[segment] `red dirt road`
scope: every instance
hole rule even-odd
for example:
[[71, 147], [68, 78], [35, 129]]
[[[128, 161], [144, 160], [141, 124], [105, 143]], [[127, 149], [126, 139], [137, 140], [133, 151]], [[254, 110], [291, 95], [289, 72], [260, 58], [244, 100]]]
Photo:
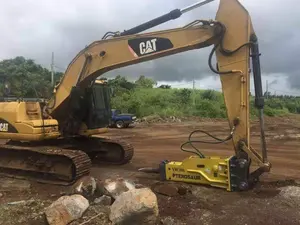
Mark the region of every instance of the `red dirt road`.
[[[299, 118], [266, 119], [266, 134], [268, 153], [268, 158], [272, 165], [271, 172], [262, 176], [259, 184], [251, 191], [240, 193], [230, 193], [220, 189], [193, 185], [186, 185], [192, 194], [171, 198], [158, 194], [160, 213], [162, 217], [170, 216], [176, 219], [177, 224], [244, 224], [300, 224], [300, 216], [299, 212], [300, 202], [284, 198], [279, 193], [281, 187], [292, 185], [299, 186], [299, 182], [294, 181], [300, 179], [300, 122]], [[202, 129], [210, 132], [218, 137], [225, 137], [229, 134], [227, 121], [209, 122], [190, 122], [148, 125], [139, 125], [131, 129], [111, 130], [109, 136], [122, 137], [133, 144], [135, 148], [135, 156], [130, 164], [119, 167], [94, 168], [92, 172], [94, 176], [104, 179], [111, 176], [124, 176], [148, 186], [153, 186], [158, 179], [157, 175], [143, 174], [135, 172], [139, 167], [157, 166], [159, 162], [165, 159], [180, 161], [192, 154], [180, 151], [180, 145], [186, 141], [190, 132], [196, 129]], [[231, 141], [225, 144], [216, 145], [202, 144], [198, 146], [205, 155], [230, 156], [234, 154]], [[251, 129], [251, 146], [260, 151], [259, 127], [257, 122], [253, 122]]]
[[[135, 146], [135, 154], [130, 167], [136, 168], [148, 166], [155, 166], [161, 161], [165, 159], [182, 161], [186, 157], [192, 155], [180, 150], [181, 144], [187, 141], [188, 136], [194, 129], [201, 129], [210, 132], [218, 137], [225, 138], [229, 133], [228, 125], [226, 121], [222, 122], [191, 122], [148, 125], [138, 125], [134, 128], [121, 130], [113, 129], [110, 131], [109, 136], [122, 137]], [[271, 173], [263, 176], [269, 179], [300, 179], [300, 121], [296, 120], [273, 119], [266, 121], [266, 134], [268, 154], [268, 159], [272, 165]], [[219, 144], [215, 145], [209, 144], [200, 144], [196, 146], [206, 155], [227, 156], [234, 155], [234, 151], [231, 140], [225, 144]], [[251, 146], [260, 153], [260, 135], [258, 122], [253, 122], [251, 129]], [[199, 139], [212, 140], [205, 137], [202, 133], [194, 137], [199, 137]], [[281, 138], [280, 135], [286, 135]]]

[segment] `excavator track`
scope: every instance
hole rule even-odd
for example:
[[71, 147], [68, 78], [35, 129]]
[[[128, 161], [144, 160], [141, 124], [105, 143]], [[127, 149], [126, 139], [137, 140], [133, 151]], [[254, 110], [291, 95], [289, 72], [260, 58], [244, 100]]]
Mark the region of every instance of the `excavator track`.
[[87, 154], [81, 151], [68, 150], [50, 146], [36, 147], [31, 147], [23, 146], [19, 145], [14, 145], [10, 144], [0, 145], [0, 174], [9, 177], [32, 180], [45, 183], [64, 185], [68, 185], [72, 184], [82, 176], [89, 174], [91, 166], [91, 161]]
[[103, 164], [103, 163], [116, 165], [120, 165], [124, 164], [129, 163], [132, 158], [134, 154], [134, 150], [133, 146], [129, 143], [119, 139], [104, 137], [106, 138], [100, 137], [92, 137], [90, 140], [94, 145], [96, 148], [85, 149], [87, 150], [81, 149], [84, 151], [90, 156], [93, 161], [93, 162]]
[[81, 177], [89, 174], [92, 164], [105, 164], [120, 165], [128, 163], [132, 158], [134, 153], [134, 149], [132, 145], [124, 141], [112, 138], [94, 137], [74, 137], [72, 138], [67, 138], [48, 140], [44, 140], [40, 142], [30, 142], [10, 141], [3, 145], [0, 145], [0, 175], [11, 177], [39, 181], [37, 182], [64, 185], [69, 185], [74, 183]]

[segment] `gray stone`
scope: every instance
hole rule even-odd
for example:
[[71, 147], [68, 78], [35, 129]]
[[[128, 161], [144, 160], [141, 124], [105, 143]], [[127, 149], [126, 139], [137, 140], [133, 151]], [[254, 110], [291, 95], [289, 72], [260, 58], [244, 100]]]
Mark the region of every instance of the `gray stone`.
[[161, 224], [166, 225], [172, 225], [176, 224], [174, 218], [173, 218], [169, 216], [168, 217], [164, 217], [166, 218], [161, 219]]
[[141, 225], [139, 224], [148, 225], [152, 225], [157, 223], [158, 219], [159, 211], [158, 207], [157, 198], [155, 194], [148, 188], [142, 188], [140, 189], [134, 189], [130, 190], [119, 195], [113, 204], [112, 204], [109, 217], [112, 223], [112, 224], [125, 225]]
[[112, 200], [110, 196], [102, 195], [104, 196], [102, 196], [98, 198], [94, 199], [94, 203], [99, 205], [110, 206], [112, 202]]
[[286, 198], [294, 199], [300, 201], [300, 187], [296, 186], [288, 186], [280, 188], [281, 191], [280, 194], [281, 195]]
[[96, 182], [95, 178], [94, 178], [90, 176], [85, 176], [81, 178], [73, 185], [73, 189], [72, 194], [78, 194], [82, 195], [86, 198], [90, 198], [90, 197], [94, 196], [94, 194], [96, 190]]
[[[166, 217], [165, 217], [160, 220], [160, 224], [165, 225], [187, 225], [187, 223], [184, 223], [180, 221], [177, 219], [175, 219], [170, 216]], [[202, 224], [201, 222], [200, 224]]]
[[80, 218], [87, 209], [89, 207], [89, 203], [87, 199], [80, 195], [76, 194], [75, 195], [67, 196], [63, 196], [61, 197], [46, 208], [45, 213], [47, 221], [50, 225], [65, 225], [71, 222]]
[[141, 184], [136, 184], [135, 187], [137, 189], [144, 188], [145, 186]]
[[121, 194], [124, 192], [135, 189], [135, 187], [134, 183], [128, 180], [126, 180], [122, 178], [118, 178], [114, 180], [112, 179], [106, 179], [103, 185], [105, 189], [105, 194], [110, 196], [114, 198], [115, 199]]

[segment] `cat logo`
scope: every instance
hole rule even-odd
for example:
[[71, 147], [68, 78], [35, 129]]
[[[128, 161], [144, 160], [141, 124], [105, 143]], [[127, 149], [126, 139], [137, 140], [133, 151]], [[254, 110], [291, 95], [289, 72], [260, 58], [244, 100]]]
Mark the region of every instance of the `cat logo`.
[[156, 51], [156, 43], [157, 39], [155, 38], [156, 39], [149, 40], [145, 42], [141, 42], [139, 45], [140, 50], [140, 54], [142, 55], [154, 52]]
[[0, 123], [0, 132], [7, 132], [8, 130], [8, 123]]
[[172, 43], [169, 39], [160, 37], [144, 37], [142, 38], [135, 38], [128, 40], [128, 48], [131, 53], [135, 58], [143, 56], [143, 57], [147, 56], [152, 54], [150, 53], [158, 53], [173, 48], [173, 44]]

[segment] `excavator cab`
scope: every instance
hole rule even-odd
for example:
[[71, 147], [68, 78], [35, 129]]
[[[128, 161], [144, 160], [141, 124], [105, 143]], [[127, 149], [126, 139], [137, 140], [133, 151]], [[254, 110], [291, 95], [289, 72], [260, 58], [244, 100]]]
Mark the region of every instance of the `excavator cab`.
[[111, 125], [111, 112], [110, 97], [111, 97], [110, 93], [110, 89], [107, 84], [107, 82], [103, 82], [100, 80], [96, 80], [94, 84], [89, 90], [89, 95], [90, 107], [88, 107], [88, 115], [87, 119], [88, 119], [86, 122], [89, 129], [94, 129], [100, 127], [106, 127]]
[[[110, 89], [107, 84], [107, 83], [100, 80], [95, 80], [95, 82], [89, 87], [82, 89], [78, 87], [74, 86], [71, 91], [70, 100], [71, 109], [72, 115], [72, 122], [73, 128], [68, 130], [70, 131], [68, 132], [81, 130], [82, 135], [87, 132], [90, 132], [96, 129], [108, 128], [111, 124], [111, 117], [110, 94]], [[76, 129], [74, 126], [77, 125]]]

